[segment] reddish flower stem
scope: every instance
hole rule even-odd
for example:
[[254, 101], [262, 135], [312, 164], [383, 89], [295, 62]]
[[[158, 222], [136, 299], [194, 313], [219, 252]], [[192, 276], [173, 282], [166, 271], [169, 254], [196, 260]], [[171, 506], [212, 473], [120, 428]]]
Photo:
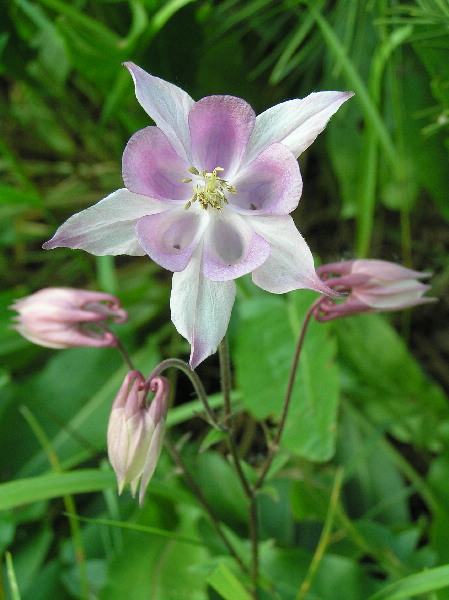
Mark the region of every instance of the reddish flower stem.
[[308, 326], [315, 310], [318, 305], [322, 302], [323, 297], [321, 294], [310, 306], [304, 318], [299, 335], [293, 359], [288, 382], [281, 415], [276, 435], [270, 445], [269, 449], [268, 456], [257, 481], [254, 486], [255, 491], [260, 489], [264, 482], [269, 469], [278, 449], [280, 440], [285, 426], [289, 408], [297, 370], [299, 362], [300, 356]]

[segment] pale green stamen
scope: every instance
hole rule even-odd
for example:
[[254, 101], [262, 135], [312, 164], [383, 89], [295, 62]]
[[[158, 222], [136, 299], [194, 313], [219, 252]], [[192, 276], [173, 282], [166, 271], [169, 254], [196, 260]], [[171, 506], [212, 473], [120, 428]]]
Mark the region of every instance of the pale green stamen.
[[[198, 201], [202, 208], [206, 209], [211, 208], [221, 211], [224, 204], [229, 204], [225, 192], [235, 194], [236, 190], [235, 186], [229, 185], [227, 181], [218, 176], [218, 171], [225, 171], [220, 167], [216, 167], [211, 173], [204, 170], [200, 172], [193, 166], [188, 168], [188, 171], [194, 175], [196, 181], [200, 181], [193, 188], [194, 194], [184, 207], [186, 211], [194, 202]], [[185, 178], [182, 183], [189, 183], [194, 180], [191, 178]]]

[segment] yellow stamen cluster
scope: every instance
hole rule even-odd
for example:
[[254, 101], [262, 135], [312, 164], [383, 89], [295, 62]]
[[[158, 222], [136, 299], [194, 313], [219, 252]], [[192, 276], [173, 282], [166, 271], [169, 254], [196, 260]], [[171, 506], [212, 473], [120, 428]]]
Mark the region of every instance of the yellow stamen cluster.
[[[218, 176], [218, 171], [225, 171], [220, 167], [216, 167], [211, 173], [204, 170], [200, 172], [193, 166], [188, 168], [188, 171], [200, 179], [200, 183], [194, 185], [194, 193], [191, 199], [184, 205], [185, 210], [189, 209], [192, 203], [198, 201], [202, 208], [206, 209], [211, 208], [221, 211], [224, 204], [229, 204], [224, 191], [233, 194], [237, 193], [235, 186], [229, 185], [227, 181]], [[194, 180], [191, 178], [185, 178], [182, 183], [189, 183]]]

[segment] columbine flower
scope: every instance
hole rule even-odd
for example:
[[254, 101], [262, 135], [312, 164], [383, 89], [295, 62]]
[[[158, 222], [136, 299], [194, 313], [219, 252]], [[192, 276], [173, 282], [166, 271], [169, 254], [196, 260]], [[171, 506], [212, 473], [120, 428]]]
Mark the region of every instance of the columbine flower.
[[214, 351], [226, 332], [235, 295], [234, 279], [251, 272], [255, 284], [272, 293], [284, 293], [294, 289], [306, 288], [333, 295], [316, 274], [311, 253], [289, 215], [297, 206], [302, 190], [302, 183], [297, 158], [314, 140], [343, 102], [353, 95], [349, 92], [320, 92], [274, 106], [257, 117], [251, 107], [242, 99], [230, 96], [208, 96], [196, 102], [181, 89], [147, 73], [132, 63], [125, 63], [134, 80], [137, 99], [158, 126], [141, 129], [130, 138], [123, 155], [123, 177], [126, 188], [116, 191], [95, 205], [71, 217], [44, 246], [80, 248], [97, 255], [113, 254], [148, 255], [156, 262], [174, 273], [171, 300], [172, 319], [176, 329], [192, 344], [190, 363], [193, 368]]
[[84, 346], [92, 346], [96, 347], [117, 345], [116, 335], [106, 328], [105, 321], [112, 320], [117, 323], [121, 323], [127, 320], [127, 312], [120, 308], [120, 303], [118, 299], [110, 294], [69, 288], [45, 288], [27, 297], [15, 301], [10, 308], [20, 313], [15, 317], [16, 322], [13, 326], [20, 334], [30, 341], [39, 345], [52, 348], [64, 348]]
[[[170, 387], [168, 380], [163, 377], [155, 377], [148, 383], [139, 371], [131, 371], [126, 376], [112, 407], [107, 434], [108, 455], [117, 477], [120, 495], [126, 485], [130, 483], [131, 491], [134, 498], [140, 481], [139, 504], [142, 506], [146, 489], [156, 467], [161, 452], [164, 434]], [[155, 392], [155, 396], [147, 408], [146, 401], [149, 390]]]
[[[435, 301], [437, 298], [423, 297], [424, 293], [432, 287], [417, 280], [429, 277], [431, 273], [421, 273], [387, 261], [368, 259], [361, 259], [323, 265], [316, 270], [329, 287], [339, 292], [349, 293], [349, 297], [338, 305], [328, 298], [323, 298], [315, 312], [315, 316], [319, 321], [323, 321], [350, 316], [364, 312], [377, 312], [401, 310], [416, 305]], [[332, 277], [336, 273], [339, 277]]]

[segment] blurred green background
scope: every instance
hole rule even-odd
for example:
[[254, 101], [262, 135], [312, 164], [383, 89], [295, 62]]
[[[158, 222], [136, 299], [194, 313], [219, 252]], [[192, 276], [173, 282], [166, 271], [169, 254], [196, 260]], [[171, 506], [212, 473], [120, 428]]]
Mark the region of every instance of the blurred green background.
[[[449, 525], [448, 291], [449, 7], [447, 0], [275, 0], [190, 1], [186, 0], [3, 0], [0, 7], [0, 280], [0, 434], [0, 549], [11, 552], [1, 575], [0, 599], [201, 600], [246, 600], [247, 580], [236, 570], [203, 511], [164, 452], [141, 511], [126, 491], [119, 499], [104, 448], [109, 408], [127, 369], [112, 349], [47, 350], [30, 344], [9, 328], [12, 301], [48, 285], [82, 287], [117, 293], [131, 320], [119, 330], [138, 367], [147, 375], [162, 358], [188, 355], [189, 348], [169, 321], [170, 275], [145, 257], [99, 257], [65, 249], [46, 252], [40, 247], [67, 217], [122, 187], [120, 156], [130, 135], [151, 122], [136, 100], [130, 76], [120, 63], [129, 59], [151, 73], [181, 86], [196, 100], [211, 93], [243, 96], [258, 113], [281, 101], [321, 90], [353, 90], [356, 96], [344, 105], [309, 150], [299, 158], [305, 189], [294, 219], [320, 263], [359, 257], [381, 258], [433, 273], [433, 294], [440, 302], [391, 316], [370, 315], [327, 324], [312, 324], [299, 371], [292, 411], [278, 459], [260, 498], [262, 597], [278, 600], [348, 600], [408, 598], [448, 599]], [[265, 451], [264, 437], [279, 415], [295, 335], [313, 294], [298, 291], [281, 297], [267, 295], [242, 278], [230, 328], [240, 452], [250, 473]], [[248, 558], [246, 503], [222, 447], [204, 439], [208, 431], [187, 381], [172, 374], [174, 407], [169, 414], [170, 435], [175, 442], [183, 436], [182, 453], [242, 556]], [[199, 369], [214, 405], [219, 406], [216, 357], [211, 357]], [[338, 468], [344, 468], [341, 496], [332, 500], [331, 492]], [[129, 530], [128, 523], [148, 528], [144, 531]], [[66, 512], [94, 521], [68, 519]], [[315, 552], [321, 538], [325, 551]], [[117, 525], [99, 523], [106, 517]]]

